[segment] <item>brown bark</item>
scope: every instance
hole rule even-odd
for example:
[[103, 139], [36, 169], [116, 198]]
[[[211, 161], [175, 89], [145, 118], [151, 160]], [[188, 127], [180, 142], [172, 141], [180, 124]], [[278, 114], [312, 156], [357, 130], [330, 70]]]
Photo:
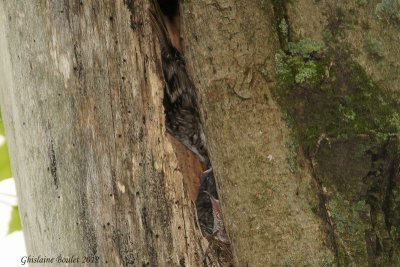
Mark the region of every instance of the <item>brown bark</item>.
[[[374, 266], [394, 264], [399, 250], [399, 162], [398, 141], [390, 131], [378, 132], [387, 135], [383, 142], [367, 132], [348, 132], [343, 137], [324, 130], [311, 133], [318, 138], [311, 144], [297, 144], [294, 135], [306, 135], [314, 113], [323, 114], [330, 103], [321, 92], [332, 90], [338, 96], [347, 90], [354, 95], [359, 87], [368, 87], [375, 80], [381, 88], [398, 93], [398, 50], [392, 41], [398, 32], [393, 18], [374, 21], [376, 3], [357, 0], [357, 4], [338, 1], [254, 1], [209, 0], [181, 2], [183, 48], [189, 70], [199, 92], [211, 160], [217, 178], [226, 226], [232, 242], [235, 266], [304, 266], [365, 265]], [[202, 166], [191, 152], [165, 133], [162, 103], [163, 92], [156, 39], [149, 24], [147, 1], [69, 1], [50, 3], [28, 1], [4, 2], [0, 2], [0, 100], [5, 121], [28, 251], [30, 255], [63, 256], [99, 256], [99, 263], [92, 266], [200, 266], [214, 256], [210, 248], [219, 248], [203, 239], [196, 223], [194, 205]], [[294, 84], [288, 94], [292, 99], [286, 102], [278, 97], [283, 89], [277, 85], [275, 55], [281, 50], [289, 56], [288, 41], [295, 43], [308, 38], [326, 42], [327, 51], [310, 59], [325, 66], [322, 87]], [[381, 109], [371, 119], [376, 121], [400, 112], [387, 108], [391, 102], [380, 97], [371, 107]], [[296, 128], [282, 119], [283, 111], [291, 109]], [[343, 124], [345, 117], [323, 117], [319, 124], [324, 125], [328, 119]], [[279, 28], [283, 18], [289, 27], [286, 37]], [[379, 38], [383, 40], [381, 49], [373, 41]], [[357, 112], [345, 114], [363, 117]], [[382, 23], [389, 23], [381, 32]]]
[[318, 197], [310, 173], [307, 169], [298, 173], [292, 173], [287, 159], [289, 153], [290, 131], [281, 117], [281, 110], [272, 93], [275, 83], [274, 56], [279, 49], [278, 36], [274, 26], [274, 15], [271, 2], [265, 1], [248, 1], [213, 0], [209, 1], [185, 1], [182, 6], [182, 15], [184, 38], [184, 49], [192, 75], [201, 94], [203, 115], [206, 127], [206, 134], [212, 162], [218, 182], [226, 225], [232, 244], [236, 266], [286, 266], [319, 265], [326, 260], [333, 258], [333, 253], [327, 245], [329, 239], [324, 229], [323, 219], [312, 211], [313, 206], [318, 204]]
[[[399, 15], [400, 7], [398, 1], [314, 1], [302, 0], [292, 4], [287, 4], [287, 20], [291, 30], [291, 41], [295, 42], [307, 38], [324, 42], [328, 48], [324, 56], [329, 68], [329, 75], [321, 87], [332, 91], [337, 96], [344, 95], [348, 99], [354, 99], [347, 104], [345, 114], [327, 116], [323, 106], [334, 105], [332, 98], [319, 98], [314, 96], [302, 100], [309, 106], [313, 106], [313, 113], [321, 114], [321, 118], [341, 132], [340, 137], [327, 130], [319, 133], [321, 137], [312, 154], [316, 179], [323, 187], [324, 205], [329, 216], [329, 221], [339, 266], [400, 266], [400, 248], [399, 229], [400, 225], [399, 206], [400, 174], [399, 170], [400, 158], [399, 142], [400, 120], [396, 119], [400, 111], [398, 102], [400, 89], [400, 54], [397, 37], [399, 33]], [[346, 122], [347, 117], [351, 119], [351, 123]], [[312, 99], [318, 99], [319, 105]]]
[[[186, 1], [182, 8], [185, 50], [191, 72], [202, 97], [202, 106], [211, 157], [218, 181], [227, 228], [232, 241], [236, 265], [241, 266], [301, 266], [305, 265], [328, 266], [397, 266], [399, 262], [399, 161], [398, 136], [400, 127], [398, 98], [399, 54], [394, 35], [398, 37], [399, 7], [396, 1], [247, 1], [242, 3], [237, 1], [218, 0], [205, 2]], [[279, 65], [274, 57], [283, 53], [286, 57], [285, 65]], [[315, 42], [325, 42], [325, 48], [315, 52]], [[297, 71], [300, 80], [290, 80], [287, 75]], [[276, 69], [287, 74], [283, 77], [275, 76]], [[290, 118], [285, 123], [281, 117]]]

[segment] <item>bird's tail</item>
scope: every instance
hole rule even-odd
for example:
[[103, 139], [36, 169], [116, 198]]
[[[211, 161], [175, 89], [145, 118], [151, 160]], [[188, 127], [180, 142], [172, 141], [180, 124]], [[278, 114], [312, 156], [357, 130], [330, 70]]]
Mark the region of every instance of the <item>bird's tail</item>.
[[150, 11], [150, 16], [153, 29], [156, 31], [158, 39], [159, 39], [161, 51], [166, 50], [170, 47], [172, 47], [172, 43], [167, 29], [163, 19], [163, 14], [157, 0], [151, 0], [152, 4], [152, 8], [148, 10]]

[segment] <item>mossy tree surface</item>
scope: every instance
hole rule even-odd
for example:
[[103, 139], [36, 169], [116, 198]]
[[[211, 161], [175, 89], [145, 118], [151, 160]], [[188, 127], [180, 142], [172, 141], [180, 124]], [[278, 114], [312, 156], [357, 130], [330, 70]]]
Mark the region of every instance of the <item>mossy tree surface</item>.
[[[399, 78], [398, 23], [395, 11], [388, 8], [394, 1], [283, 1], [234, 3], [222, 0], [192, 5], [192, 1], [185, 1], [183, 8], [186, 47], [189, 66], [201, 93], [204, 115], [211, 153], [219, 185], [228, 228], [239, 263], [261, 266], [262, 259], [268, 259], [267, 265], [286, 266], [310, 265], [323, 266], [394, 266], [398, 265], [399, 188], [399, 167], [398, 134], [400, 129], [398, 92], [400, 83]], [[314, 214], [326, 222], [319, 225], [326, 235], [320, 239], [336, 257], [309, 255], [314, 248], [302, 247], [298, 251], [309, 259], [300, 257], [289, 249], [282, 254], [286, 246], [282, 240], [292, 240], [292, 245], [305, 240], [303, 231], [296, 231], [306, 224], [307, 213], [297, 212], [273, 205], [278, 198], [280, 203], [297, 202], [294, 206], [313, 210]], [[255, 134], [259, 131], [265, 134], [267, 142], [260, 141]], [[259, 153], [268, 157], [273, 163], [258, 159]], [[276, 116], [286, 119], [288, 130]], [[291, 215], [298, 220], [298, 225], [291, 224]], [[297, 190], [289, 191], [287, 184], [295, 185]], [[297, 200], [287, 198], [293, 191]], [[264, 236], [257, 235], [257, 228], [264, 232]], [[266, 218], [258, 213], [266, 209]], [[273, 246], [264, 245], [264, 241], [271, 242]], [[233, 139], [236, 145], [226, 143]]]
[[[276, 56], [276, 70], [278, 85], [276, 95], [295, 129], [296, 138], [310, 160], [316, 182], [320, 185], [321, 203], [319, 212], [326, 217], [337, 257], [337, 264], [341, 266], [398, 266], [400, 257], [399, 227], [400, 219], [398, 210], [400, 182], [399, 166], [400, 155], [398, 135], [400, 131], [399, 74], [400, 51], [395, 47], [400, 33], [394, 12], [400, 11], [396, 3], [393, 11], [386, 8], [390, 1], [356, 1], [352, 4], [345, 1], [295, 1], [288, 3], [278, 2], [285, 6], [286, 13], [284, 17], [290, 31], [284, 31], [279, 26], [277, 30], [285, 42]], [[277, 14], [279, 22], [283, 18]]]
[[[189, 69], [200, 93], [201, 104], [211, 158], [218, 182], [226, 225], [231, 239], [237, 266], [331, 266], [335, 261], [324, 226], [324, 220], [312, 211], [318, 204], [318, 196], [309, 172], [298, 167], [296, 152], [298, 148], [297, 142], [292, 142], [290, 131], [282, 117], [282, 112], [272, 92], [276, 84], [275, 77], [275, 54], [279, 51], [281, 41], [274, 27], [274, 8], [270, 1], [253, 1], [214, 0], [210, 1], [184, 1], [181, 7], [184, 33], [185, 51]], [[289, 30], [282, 21], [281, 28]]]
[[[354, 1], [312, 0], [282, 1], [186, 0], [181, 5], [185, 53], [188, 68], [198, 88], [211, 158], [220, 189], [222, 206], [237, 266], [399, 266], [400, 204], [399, 145], [400, 113], [397, 95], [400, 91], [397, 3], [393, 1]], [[154, 64], [157, 59], [153, 37], [147, 21], [147, 1], [114, 1], [105, 5], [97, 1], [40, 4], [8, 1], [1, 4], [1, 33], [8, 38], [0, 38], [2, 105], [9, 132], [10, 148], [21, 201], [21, 212], [28, 242], [28, 249], [33, 255], [45, 252], [72, 254], [78, 252], [100, 256], [101, 265], [201, 266], [207, 247], [195, 224], [193, 207], [183, 188], [183, 177], [173, 145], [164, 134], [160, 76]]]

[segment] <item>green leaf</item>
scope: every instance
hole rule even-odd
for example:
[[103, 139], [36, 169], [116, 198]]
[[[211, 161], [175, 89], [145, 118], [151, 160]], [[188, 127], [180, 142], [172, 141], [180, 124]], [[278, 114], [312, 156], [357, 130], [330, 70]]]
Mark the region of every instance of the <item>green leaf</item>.
[[17, 231], [21, 231], [22, 229], [21, 220], [20, 218], [18, 206], [13, 206], [11, 214], [11, 219], [9, 223], [8, 232], [8, 234], [10, 234]]
[[12, 177], [12, 173], [9, 156], [8, 149], [6, 144], [4, 144], [0, 146], [0, 181], [7, 179]]

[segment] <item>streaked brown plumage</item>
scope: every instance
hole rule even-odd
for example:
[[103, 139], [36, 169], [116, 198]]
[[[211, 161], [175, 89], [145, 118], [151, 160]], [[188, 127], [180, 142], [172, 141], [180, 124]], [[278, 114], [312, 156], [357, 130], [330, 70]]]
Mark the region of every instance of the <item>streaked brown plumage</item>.
[[155, 9], [150, 11], [154, 29], [156, 30], [160, 43], [162, 66], [166, 86], [165, 88], [164, 103], [166, 119], [166, 124], [167, 130], [193, 152], [199, 156], [200, 160], [209, 167], [210, 164], [206, 147], [205, 138], [198, 107], [196, 90], [187, 72], [184, 59], [180, 52], [173, 46], [166, 27], [162, 18], [162, 13], [156, 1], [153, 1]]
[[196, 89], [187, 72], [184, 58], [179, 50], [173, 45], [164, 19], [173, 21], [171, 14], [176, 16], [177, 11], [172, 10], [170, 6], [164, 4], [161, 9], [157, 1], [152, 0], [154, 9], [150, 10], [151, 19], [153, 27], [157, 34], [160, 44], [161, 56], [163, 73], [165, 81], [165, 89], [163, 102], [165, 111], [166, 127], [169, 132], [189, 149], [196, 154], [209, 170], [202, 175], [200, 190], [196, 204], [199, 221], [203, 231], [209, 234], [215, 234], [215, 231], [224, 231], [225, 236], [226, 235], [223, 225], [222, 216], [219, 204], [216, 184], [208, 154], [204, 132], [200, 116]]

